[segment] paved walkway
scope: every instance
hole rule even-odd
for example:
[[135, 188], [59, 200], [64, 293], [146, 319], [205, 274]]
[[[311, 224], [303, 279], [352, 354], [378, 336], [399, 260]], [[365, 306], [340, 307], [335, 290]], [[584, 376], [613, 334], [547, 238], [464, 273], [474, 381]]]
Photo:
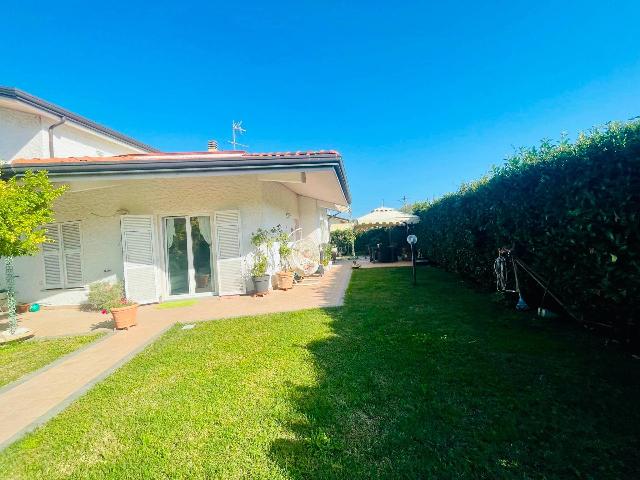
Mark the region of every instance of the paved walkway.
[[[342, 305], [352, 269], [348, 264], [337, 265], [321, 278], [306, 280], [289, 292], [275, 291], [263, 298], [244, 296], [229, 298], [212, 298], [200, 301], [190, 307], [160, 310], [155, 306], [147, 306], [139, 308], [138, 325], [127, 331], [118, 331], [80, 351], [71, 354], [36, 372], [0, 389], [0, 450], [47, 421], [96, 384], [132, 358], [176, 322], [189, 322], [245, 315], [251, 315]], [[60, 331], [55, 318], [70, 322], [69, 318], [85, 319], [85, 328], [94, 324], [98, 314], [77, 311], [47, 310], [34, 317], [39, 329], [49, 334]], [[49, 323], [53, 325], [47, 332], [45, 326]], [[29, 326], [28, 320], [23, 320], [22, 325]]]
[[[342, 305], [345, 291], [351, 275], [350, 262], [342, 261], [327, 272], [323, 277], [309, 277], [289, 291], [274, 290], [262, 298], [247, 295], [228, 297], [207, 297], [198, 299], [192, 306], [168, 309], [160, 308], [156, 305], [139, 306], [138, 317], [140, 322], [153, 321], [191, 322], [196, 321], [297, 310], [307, 308], [327, 307]], [[113, 322], [110, 315], [104, 315], [99, 312], [85, 311], [73, 308], [54, 308], [21, 315], [20, 325], [29, 328], [35, 332], [36, 338], [76, 335], [100, 331], [109, 332], [113, 330]], [[0, 331], [9, 327], [6, 319], [0, 315]]]

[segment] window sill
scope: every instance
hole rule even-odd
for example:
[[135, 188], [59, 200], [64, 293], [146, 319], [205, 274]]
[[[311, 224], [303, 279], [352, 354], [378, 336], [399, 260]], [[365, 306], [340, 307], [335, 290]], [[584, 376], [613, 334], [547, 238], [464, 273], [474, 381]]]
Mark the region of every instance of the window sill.
[[80, 287], [74, 287], [50, 288], [46, 288], [41, 291], [52, 292], [61, 291], [59, 292], [68, 291], [81, 291], [86, 290], [86, 287], [82, 286], [78, 286]]

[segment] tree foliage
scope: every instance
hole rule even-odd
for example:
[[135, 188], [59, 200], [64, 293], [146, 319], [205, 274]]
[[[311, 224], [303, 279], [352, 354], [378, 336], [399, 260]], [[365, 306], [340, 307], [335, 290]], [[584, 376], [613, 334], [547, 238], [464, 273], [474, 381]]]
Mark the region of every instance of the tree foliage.
[[573, 311], [637, 334], [637, 326], [634, 321], [640, 314], [640, 166], [640, 120], [627, 123], [614, 123], [579, 136], [573, 145], [564, 137], [556, 144], [545, 139], [538, 148], [522, 149], [481, 179], [461, 186], [459, 190], [436, 201], [416, 205], [415, 212], [422, 219], [417, 228], [420, 249], [437, 264], [488, 285], [494, 282], [492, 266], [500, 246], [514, 247], [517, 255], [550, 282], [550, 288], [559, 293]]
[[335, 245], [341, 254], [351, 253], [352, 241], [354, 242], [355, 248], [355, 252], [359, 255], [369, 255], [369, 246], [374, 246], [378, 244], [389, 245], [390, 242], [398, 247], [406, 249], [406, 227], [400, 226], [401, 227], [381, 228], [374, 228], [366, 230], [361, 230], [353, 231], [353, 229], [336, 230], [331, 232], [331, 244]]
[[351, 254], [352, 247], [352, 243], [356, 238], [356, 234], [351, 227], [346, 229], [336, 230], [330, 232], [330, 243], [335, 246], [340, 254]]
[[45, 171], [34, 172], [28, 171], [21, 180], [14, 177], [7, 179], [0, 178], [0, 257], [13, 257], [36, 254], [41, 244], [46, 241], [45, 232], [41, 227], [45, 224], [53, 221], [53, 201], [64, 192], [65, 187], [55, 187], [51, 184]]
[[359, 232], [358, 233], [355, 243], [356, 251], [361, 254], [369, 254], [369, 247], [374, 247], [379, 244], [384, 246], [393, 245], [400, 249], [407, 249], [408, 245], [406, 241], [407, 233], [406, 226], [397, 226], [393, 227], [387, 227], [373, 228]]

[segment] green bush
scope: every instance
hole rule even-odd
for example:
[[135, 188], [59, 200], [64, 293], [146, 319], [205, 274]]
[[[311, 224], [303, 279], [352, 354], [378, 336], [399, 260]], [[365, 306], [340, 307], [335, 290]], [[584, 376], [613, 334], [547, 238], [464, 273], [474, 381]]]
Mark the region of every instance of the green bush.
[[628, 334], [637, 335], [638, 329], [634, 320], [640, 313], [640, 120], [627, 123], [613, 123], [580, 136], [573, 145], [564, 138], [556, 144], [544, 140], [539, 148], [523, 149], [482, 179], [462, 186], [458, 192], [447, 195], [437, 201], [418, 205], [414, 210], [422, 219], [416, 230], [419, 240], [418, 247], [428, 258], [447, 269], [474, 279], [488, 286], [494, 284], [493, 262], [501, 246], [513, 247], [520, 258], [542, 276], [550, 280], [550, 288], [560, 295], [574, 314], [619, 328]]
[[403, 225], [398, 227], [384, 228], [374, 228], [367, 230], [359, 230], [355, 232], [350, 229], [332, 231], [330, 237], [330, 241], [338, 250], [340, 254], [347, 255], [351, 255], [352, 245], [352, 238], [354, 243], [355, 251], [356, 255], [369, 255], [369, 247], [379, 244], [386, 245], [392, 244], [402, 250], [408, 250], [408, 245], [406, 242], [407, 230]]
[[379, 244], [384, 246], [393, 245], [400, 250], [405, 249], [409, 246], [406, 241], [407, 233], [406, 226], [395, 226], [397, 227], [375, 228], [360, 232], [359, 231], [355, 241], [355, 248], [357, 253], [361, 255], [369, 255], [369, 247], [373, 247]]
[[356, 235], [352, 228], [347, 228], [349, 229], [335, 230], [330, 232], [330, 243], [336, 246], [340, 255], [351, 255], [352, 251], [352, 241], [355, 241]]
[[133, 304], [125, 299], [124, 287], [121, 282], [114, 283], [114, 284], [106, 282], [97, 282], [89, 285], [88, 303], [89, 307], [95, 310], [105, 310], [109, 311], [113, 308], [117, 308]]

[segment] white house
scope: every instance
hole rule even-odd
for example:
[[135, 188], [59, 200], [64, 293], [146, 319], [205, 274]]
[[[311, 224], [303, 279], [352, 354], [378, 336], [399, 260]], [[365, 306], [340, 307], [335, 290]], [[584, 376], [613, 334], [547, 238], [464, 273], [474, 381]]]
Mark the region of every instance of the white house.
[[[246, 261], [252, 250], [249, 235], [260, 227], [269, 228], [278, 224], [299, 237], [310, 237], [318, 246], [329, 241], [327, 209], [344, 209], [351, 201], [341, 156], [335, 151], [280, 153], [249, 153], [242, 151], [212, 151], [181, 153], [161, 153], [139, 142], [34, 97], [12, 89], [0, 89], [0, 155], [11, 161], [4, 168], [4, 174], [21, 176], [27, 170], [47, 170], [53, 182], [68, 185], [68, 190], [55, 204], [56, 223], [46, 226], [51, 242], [44, 245], [39, 255], [16, 259], [16, 287], [18, 300], [46, 305], [71, 305], [85, 302], [89, 283], [124, 279], [128, 297], [143, 304], [188, 296], [242, 294], [252, 289]], [[65, 123], [53, 129], [53, 156], [49, 155], [49, 127], [56, 124], [48, 115], [65, 116]]]
[[81, 156], [105, 156], [135, 153], [157, 152], [157, 150], [138, 141], [44, 100], [17, 89], [0, 86], [0, 161], [9, 162], [18, 158], [35, 158]]

